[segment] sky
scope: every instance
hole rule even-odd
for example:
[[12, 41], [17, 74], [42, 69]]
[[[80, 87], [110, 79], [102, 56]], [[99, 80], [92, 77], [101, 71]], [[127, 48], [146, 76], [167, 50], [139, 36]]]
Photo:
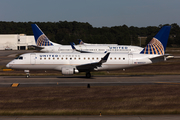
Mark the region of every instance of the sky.
[[87, 22], [94, 27], [109, 27], [127, 25], [128, 27], [132, 26], [137, 27], [158, 26], [161, 24], [171, 24], [176, 23], [180, 25], [180, 0], [0, 0], [0, 21], [29, 22], [53, 22], [66, 21], [70, 22], [74, 21], [81, 22]]

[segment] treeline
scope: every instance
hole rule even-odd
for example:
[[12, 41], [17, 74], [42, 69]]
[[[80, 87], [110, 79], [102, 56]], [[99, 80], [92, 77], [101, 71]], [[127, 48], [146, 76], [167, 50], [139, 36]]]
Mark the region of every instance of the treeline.
[[[138, 37], [147, 37], [145, 44], [142, 46], [145, 46], [160, 29], [163, 25], [156, 26], [140, 27], [141, 28], [131, 26], [131, 27], [126, 26], [126, 25], [110, 27], [106, 27], [98, 28], [94, 27], [88, 23], [83, 23], [74, 21], [72, 22], [63, 21], [55, 22], [6, 22], [0, 21], [0, 34], [20, 34], [22, 33], [28, 35], [33, 35], [31, 24], [37, 24], [41, 29], [47, 36], [51, 41], [62, 44], [68, 44], [71, 42], [75, 42], [77, 45], [78, 43], [77, 39], [81, 39], [85, 42], [90, 43], [97, 43], [116, 44], [137, 45], [139, 45], [139, 41]], [[170, 47], [176, 47], [180, 46], [180, 26], [175, 23], [174, 23], [170, 25], [172, 26], [168, 43], [169, 48]]]

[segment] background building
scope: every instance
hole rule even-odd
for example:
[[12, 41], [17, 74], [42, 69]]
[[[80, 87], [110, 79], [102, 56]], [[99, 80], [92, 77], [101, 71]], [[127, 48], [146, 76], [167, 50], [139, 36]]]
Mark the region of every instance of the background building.
[[35, 41], [34, 36], [28, 36], [24, 34], [1, 34], [0, 37], [0, 50], [27, 50], [29, 45], [36, 45]]

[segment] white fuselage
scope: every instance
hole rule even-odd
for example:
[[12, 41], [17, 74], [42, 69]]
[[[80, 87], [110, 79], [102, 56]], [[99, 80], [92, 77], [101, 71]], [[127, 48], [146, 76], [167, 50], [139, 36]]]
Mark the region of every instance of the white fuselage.
[[[127, 52], [139, 53], [144, 49], [141, 47], [136, 46], [120, 45], [98, 45], [100, 46], [96, 45], [75, 45], [75, 48], [78, 50], [86, 51], [90, 52], [101, 53], [109, 52], [114, 53], [124, 52], [128, 53]], [[68, 53], [77, 52], [75, 51], [74, 51], [70, 45], [56, 45], [52, 46], [41, 46], [45, 48], [40, 50], [43, 52], [56, 53]]]
[[[64, 67], [68, 68], [71, 67], [76, 69], [76, 67], [81, 65], [93, 63], [98, 62], [106, 55], [103, 53], [28, 53], [26, 54], [20, 55], [19, 58], [13, 60], [6, 65], [6, 67], [14, 69], [23, 69], [27, 70], [32, 69], [46, 69], [59, 70], [61, 71]], [[151, 58], [158, 57], [159, 55], [139, 54], [135, 54], [129, 53], [131, 54], [125, 53], [110, 53], [110, 54], [106, 62], [99, 66], [98, 65], [96, 69], [93, 70], [109, 70], [122, 69], [136, 66], [148, 64], [152, 63], [153, 62], [149, 59]]]

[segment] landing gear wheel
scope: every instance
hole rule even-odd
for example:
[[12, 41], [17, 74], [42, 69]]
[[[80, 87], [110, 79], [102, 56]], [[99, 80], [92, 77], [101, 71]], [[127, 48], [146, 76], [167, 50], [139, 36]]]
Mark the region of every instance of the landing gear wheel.
[[28, 70], [24, 70], [24, 71], [26, 74], [26, 78], [29, 78], [30, 76], [30, 71]]
[[29, 78], [31, 76], [28, 74], [27, 73], [26, 78]]
[[86, 73], [86, 78], [91, 78], [91, 73], [89, 72]]

